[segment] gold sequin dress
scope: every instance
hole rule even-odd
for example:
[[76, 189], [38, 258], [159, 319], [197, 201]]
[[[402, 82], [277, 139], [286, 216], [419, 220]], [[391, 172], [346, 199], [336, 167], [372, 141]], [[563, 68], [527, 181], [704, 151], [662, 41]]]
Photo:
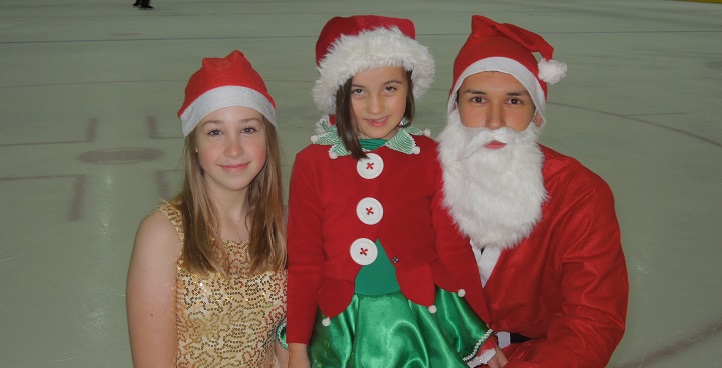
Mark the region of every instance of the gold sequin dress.
[[[229, 277], [224, 279], [221, 275], [198, 276], [187, 271], [180, 260], [177, 267], [176, 296], [176, 319], [178, 342], [177, 367], [274, 367], [278, 365], [275, 353], [276, 331], [286, 316], [286, 296], [287, 272], [267, 272], [248, 279], [248, 243], [223, 241], [229, 256], [226, 265]], [[180, 238], [184, 238], [181, 213], [168, 203], [160, 208], [173, 224]]]

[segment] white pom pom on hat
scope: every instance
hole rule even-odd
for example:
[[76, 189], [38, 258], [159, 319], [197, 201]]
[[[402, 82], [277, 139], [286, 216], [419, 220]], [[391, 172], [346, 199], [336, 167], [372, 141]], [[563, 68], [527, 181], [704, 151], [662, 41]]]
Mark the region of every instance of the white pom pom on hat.
[[539, 79], [549, 84], [554, 84], [558, 82], [566, 76], [567, 68], [566, 64], [553, 59], [549, 60], [541, 59], [538, 64], [539, 70]]

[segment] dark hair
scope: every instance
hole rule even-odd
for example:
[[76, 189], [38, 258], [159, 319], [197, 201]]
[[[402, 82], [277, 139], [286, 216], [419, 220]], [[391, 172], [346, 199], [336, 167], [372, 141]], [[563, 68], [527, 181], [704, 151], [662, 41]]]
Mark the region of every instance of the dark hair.
[[[351, 152], [351, 156], [358, 160], [364, 158], [368, 156], [364, 153], [358, 140], [359, 130], [357, 126], [353, 124], [351, 99], [352, 81], [353, 78], [349, 78], [336, 92], [336, 126], [340, 137], [347, 150]], [[407, 90], [406, 104], [404, 116], [406, 120], [406, 125], [410, 125], [413, 120], [415, 112], [415, 101], [413, 93], [412, 71], [406, 71], [405, 76], [406, 76]]]

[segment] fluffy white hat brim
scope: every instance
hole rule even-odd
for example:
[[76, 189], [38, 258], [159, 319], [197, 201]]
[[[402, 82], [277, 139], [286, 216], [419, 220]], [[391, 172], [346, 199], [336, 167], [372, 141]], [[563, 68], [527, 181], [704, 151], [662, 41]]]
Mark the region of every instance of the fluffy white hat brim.
[[408, 37], [395, 27], [390, 29], [384, 28], [379, 28], [369, 31], [362, 32], [354, 36], [343, 35], [333, 43], [329, 51], [319, 64], [320, 78], [316, 81], [312, 91], [314, 100], [318, 108], [330, 114], [335, 114], [335, 99], [338, 88], [357, 73], [382, 67], [393, 66], [403, 67], [407, 71], [412, 71], [413, 91], [415, 98], [421, 98], [430, 87], [435, 73], [434, 60], [427, 47]]

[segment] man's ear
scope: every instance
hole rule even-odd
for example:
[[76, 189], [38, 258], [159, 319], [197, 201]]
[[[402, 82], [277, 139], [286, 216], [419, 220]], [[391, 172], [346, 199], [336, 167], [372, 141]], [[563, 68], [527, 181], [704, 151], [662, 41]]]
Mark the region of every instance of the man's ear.
[[538, 112], [535, 112], [535, 115], [533, 120], [534, 124], [538, 127], [541, 127], [543, 123], [543, 120], [541, 116]]

